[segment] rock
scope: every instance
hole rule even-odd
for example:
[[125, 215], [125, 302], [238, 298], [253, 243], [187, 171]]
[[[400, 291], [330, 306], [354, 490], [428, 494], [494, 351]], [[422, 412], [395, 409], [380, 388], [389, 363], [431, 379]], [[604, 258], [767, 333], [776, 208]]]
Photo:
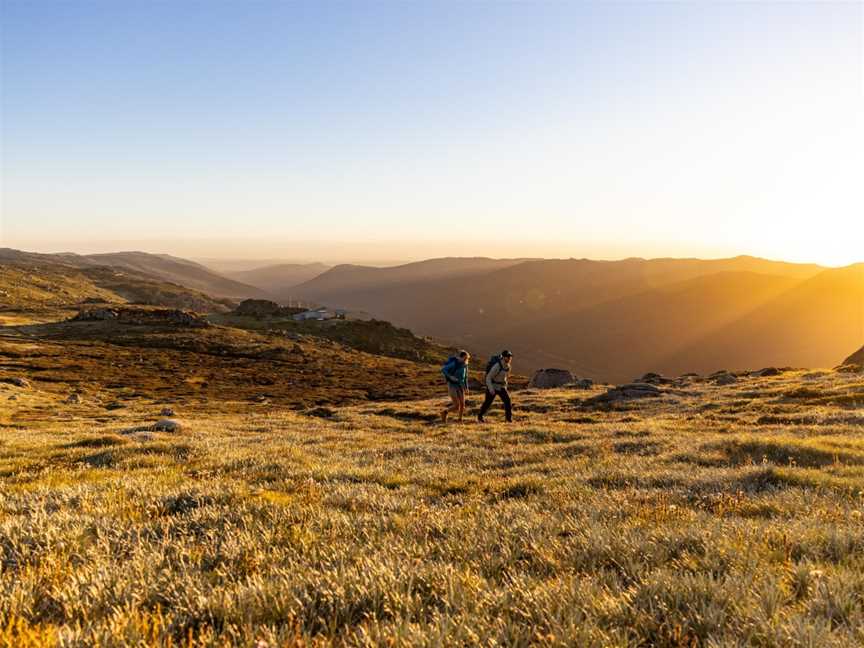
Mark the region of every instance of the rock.
[[303, 348], [297, 343], [295, 343], [290, 352], [291, 354], [298, 355], [305, 355], [305, 352]]
[[160, 416], [165, 417], [171, 417], [175, 416], [175, 413], [173, 409], [169, 407], [164, 407], [160, 412]]
[[16, 394], [11, 395], [8, 400], [11, 401], [17, 401], [18, 399], [18, 395]]
[[190, 328], [204, 328], [212, 326], [205, 318], [195, 313], [178, 309], [158, 308], [151, 309], [136, 307], [118, 307], [116, 308], [89, 308], [81, 309], [71, 321], [115, 321], [122, 324], [139, 325], [166, 325]]
[[131, 438], [137, 441], [142, 442], [147, 442], [156, 439], [152, 432], [146, 431], [136, 431], [131, 433]]
[[646, 383], [629, 383], [608, 389], [606, 393], [599, 395], [587, 400], [586, 403], [591, 404], [598, 404], [637, 399], [660, 397], [663, 392], [656, 386]]
[[246, 299], [239, 304], [233, 312], [234, 315], [254, 317], [258, 318], [277, 317], [289, 317], [300, 310], [295, 308], [281, 306], [277, 303], [270, 300], [260, 299]]
[[20, 388], [27, 389], [31, 388], [31, 383], [26, 379], [22, 377], [14, 376], [8, 378], [0, 379], [0, 381], [5, 382], [11, 384]]
[[841, 366], [849, 366], [849, 365], [861, 367], [864, 366], [864, 347], [863, 347], [845, 359]]
[[182, 431], [183, 427], [181, 423], [175, 419], [163, 418], [158, 421], [152, 426], [152, 430], [159, 432], [177, 433]]
[[102, 321], [115, 320], [119, 318], [119, 312], [116, 310], [108, 308], [86, 308], [81, 310], [71, 319], [74, 321]]
[[321, 406], [307, 410], [303, 414], [307, 416], [321, 418], [334, 418], [337, 412], [332, 409], [325, 407]]
[[104, 408], [109, 411], [114, 410], [125, 408], [127, 406], [123, 403], [118, 401], [114, 401], [105, 405]]
[[65, 401], [66, 404], [82, 404], [83, 400], [80, 394], [76, 392], [69, 395]]
[[840, 366], [835, 369], [838, 373], [864, 373], [864, 365], [849, 364], [845, 364]]
[[721, 386], [730, 385], [738, 382], [738, 378], [732, 374], [726, 373], [721, 373], [716, 375], [712, 374], [712, 378], [711, 379], [714, 384]]
[[653, 372], [649, 372], [644, 375], [639, 379], [634, 382], [658, 385], [663, 384], [671, 384], [675, 382], [674, 379], [665, 377], [659, 374]]
[[753, 373], [752, 375], [760, 377], [768, 377], [780, 375], [783, 373], [782, 370], [775, 367], [767, 367]]
[[556, 388], [571, 384], [575, 381], [575, 377], [570, 371], [561, 369], [549, 368], [551, 369], [541, 369], [536, 372], [532, 378], [529, 386], [542, 389]]
[[576, 389], [587, 390], [592, 388], [594, 384], [591, 379], [584, 378], [582, 379], [578, 379], [570, 386]]

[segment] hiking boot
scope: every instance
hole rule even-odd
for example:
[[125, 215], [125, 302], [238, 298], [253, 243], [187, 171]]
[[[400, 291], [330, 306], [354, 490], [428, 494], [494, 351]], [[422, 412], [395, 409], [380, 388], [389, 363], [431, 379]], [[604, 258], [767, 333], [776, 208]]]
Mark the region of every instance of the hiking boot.
[[486, 423], [486, 422], [483, 416], [481, 415], [480, 414], [477, 418], [478, 422], [481, 423]]
[[449, 412], [450, 411], [446, 410], [441, 413], [441, 419], [442, 423], [446, 423], [447, 421], [448, 416]]

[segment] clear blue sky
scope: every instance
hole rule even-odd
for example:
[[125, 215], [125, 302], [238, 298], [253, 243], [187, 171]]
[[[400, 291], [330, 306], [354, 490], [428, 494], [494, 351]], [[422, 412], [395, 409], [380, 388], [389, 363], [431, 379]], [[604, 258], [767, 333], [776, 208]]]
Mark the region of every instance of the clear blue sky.
[[101, 249], [124, 244], [186, 254], [296, 256], [301, 240], [307, 250], [342, 244], [347, 254], [404, 258], [452, 252], [497, 255], [601, 256], [746, 253], [841, 263], [864, 255], [836, 235], [861, 224], [863, 6], [859, 3], [500, 3], [84, 1], [2, 1], [3, 214], [0, 229], [2, 244], [45, 249]]

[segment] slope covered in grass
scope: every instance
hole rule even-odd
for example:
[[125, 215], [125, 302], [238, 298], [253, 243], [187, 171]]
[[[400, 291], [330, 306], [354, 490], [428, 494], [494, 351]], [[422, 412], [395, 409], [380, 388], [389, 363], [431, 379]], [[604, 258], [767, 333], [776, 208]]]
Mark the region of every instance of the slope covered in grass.
[[[518, 422], [507, 427], [494, 410], [491, 425], [432, 423], [441, 401], [373, 403], [331, 409], [326, 418], [274, 408], [255, 410], [226, 400], [220, 414], [177, 411], [187, 425], [184, 434], [124, 434], [125, 429], [155, 420], [160, 404], [142, 399], [111, 419], [96, 419], [88, 404], [46, 407], [39, 417], [4, 430], [0, 452], [0, 645], [68, 645], [259, 645], [861, 646], [864, 626], [864, 379], [857, 374], [791, 372], [768, 378], [743, 377], [727, 388], [696, 380], [662, 388], [662, 396], [598, 407], [592, 391], [516, 392]], [[0, 397], [37, 398], [38, 393], [3, 384]]]

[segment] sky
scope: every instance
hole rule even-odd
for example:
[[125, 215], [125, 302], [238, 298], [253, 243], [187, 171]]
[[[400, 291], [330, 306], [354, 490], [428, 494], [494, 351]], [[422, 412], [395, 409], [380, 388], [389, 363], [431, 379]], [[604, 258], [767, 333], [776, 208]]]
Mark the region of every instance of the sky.
[[840, 265], [864, 260], [864, 4], [857, 2], [434, 2], [100, 1], [2, 0], [0, 245], [40, 251], [141, 249], [199, 257], [345, 261], [404, 260], [447, 255], [580, 257], [727, 256], [739, 254]]

